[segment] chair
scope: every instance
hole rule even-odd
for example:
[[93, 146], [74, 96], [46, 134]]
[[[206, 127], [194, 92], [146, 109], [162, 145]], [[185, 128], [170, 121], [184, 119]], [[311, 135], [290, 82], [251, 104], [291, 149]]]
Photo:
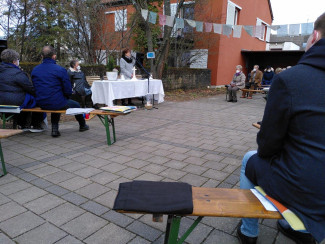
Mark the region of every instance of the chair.
[[228, 89], [229, 85], [225, 85], [226, 91], [226, 101], [228, 101], [229, 90]]

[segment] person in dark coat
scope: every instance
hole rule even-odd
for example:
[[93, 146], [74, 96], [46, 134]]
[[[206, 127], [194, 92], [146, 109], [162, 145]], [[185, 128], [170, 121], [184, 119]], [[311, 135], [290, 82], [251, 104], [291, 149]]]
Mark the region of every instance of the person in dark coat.
[[80, 70], [80, 66], [78, 61], [76, 60], [72, 60], [70, 63], [70, 68], [68, 69], [68, 73], [71, 83], [73, 89], [78, 95], [83, 96], [87, 96], [92, 94], [90, 87], [83, 72]]
[[[33, 85], [28, 76], [28, 75], [19, 68], [19, 54], [15, 51], [11, 49], [4, 49], [1, 54], [1, 58], [2, 62], [0, 66], [0, 105], [14, 105], [19, 106], [22, 108], [30, 108], [35, 107], [36, 103], [34, 96], [35, 92]], [[34, 129], [41, 130], [41, 123], [43, 119], [42, 114], [38, 113], [21, 112], [17, 117], [17, 124], [23, 129], [30, 128], [30, 122]]]
[[[45, 46], [42, 50], [43, 63], [39, 65], [34, 68], [31, 75], [34, 85], [36, 92], [36, 97], [37, 105], [43, 109], [54, 110], [61, 110], [69, 108], [80, 108], [79, 103], [68, 98], [71, 96], [72, 92], [71, 82], [70, 81], [66, 69], [56, 64], [56, 56], [54, 48], [51, 46]], [[56, 113], [51, 113], [52, 135], [54, 137], [60, 136], [59, 127], [60, 114]], [[79, 131], [85, 131], [89, 129], [82, 114], [74, 116], [79, 123]]]
[[271, 85], [274, 75], [274, 72], [271, 66], [267, 66], [267, 67], [263, 75], [262, 82], [261, 84], [264, 85]]
[[[261, 186], [267, 194], [281, 203], [296, 214], [302, 221], [308, 233], [294, 231], [285, 220], [278, 220], [278, 227], [280, 231], [298, 243], [315, 243], [314, 237], [319, 243], [325, 239], [325, 179], [324, 175], [325, 169], [325, 38], [325, 13], [316, 20], [313, 33], [308, 40], [305, 53], [297, 65], [274, 76], [270, 90], [260, 130], [257, 136], [258, 150], [246, 154], [243, 159], [240, 182], [240, 188], [249, 189], [257, 185]], [[255, 243], [258, 235], [258, 219], [242, 219], [242, 224], [237, 230], [238, 236], [242, 243]]]

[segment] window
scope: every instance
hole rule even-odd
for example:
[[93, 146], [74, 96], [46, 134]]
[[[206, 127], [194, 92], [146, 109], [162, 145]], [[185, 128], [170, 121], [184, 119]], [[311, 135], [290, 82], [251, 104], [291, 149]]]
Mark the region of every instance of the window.
[[[171, 16], [177, 18], [181, 18], [185, 19], [194, 20], [194, 11], [195, 1], [186, 1], [188, 2], [184, 2], [183, 6], [178, 15], [176, 16], [175, 17], [177, 10], [177, 3], [172, 3], [170, 4], [171, 12]], [[174, 25], [171, 35], [173, 37], [179, 36], [182, 32], [187, 33], [192, 33], [193, 31], [193, 27], [189, 26], [185, 20], [184, 22], [184, 29], [177, 30], [176, 27], [176, 25]]]
[[119, 10], [115, 11], [115, 31], [126, 31], [127, 29], [127, 10], [125, 9], [123, 10]]
[[263, 40], [269, 41], [271, 32], [270, 30], [271, 29], [266, 27], [270, 26], [265, 22], [258, 18], [257, 17], [256, 26], [256, 34], [255, 36], [259, 39], [265, 41]]
[[[185, 2], [181, 11], [181, 17], [185, 19], [194, 20], [194, 3], [191, 2], [187, 3]], [[185, 24], [183, 32], [186, 33], [193, 33], [193, 27], [191, 27], [185, 20]]]
[[228, 0], [227, 13], [226, 24], [229, 25], [238, 25], [239, 21], [240, 10], [242, 9], [241, 7]]

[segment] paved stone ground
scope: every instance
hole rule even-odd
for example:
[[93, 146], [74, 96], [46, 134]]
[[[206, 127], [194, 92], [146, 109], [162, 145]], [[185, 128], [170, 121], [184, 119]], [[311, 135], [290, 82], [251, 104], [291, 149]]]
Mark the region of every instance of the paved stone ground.
[[[252, 122], [261, 120], [265, 103], [264, 99], [258, 94], [252, 100], [240, 99], [238, 103], [226, 103], [224, 95], [187, 102], [166, 102], [158, 106], [158, 110], [139, 110], [129, 115], [116, 118], [117, 142], [109, 148], [106, 144], [104, 127], [96, 117], [89, 122], [91, 130], [79, 134], [77, 122], [64, 122], [60, 128], [62, 136], [58, 138], [52, 138], [49, 131], [41, 133], [28, 133], [12, 137], [2, 141], [5, 159], [7, 163], [9, 174], [0, 179], [0, 243], [30, 243], [34, 244], [43, 243], [92, 243], [118, 244], [127, 243], [136, 244], [163, 243], [166, 218], [163, 223], [153, 223], [150, 215], [142, 215], [120, 214], [111, 210], [117, 191], [119, 183], [132, 180], [177, 181], [187, 182], [194, 186], [235, 188], [239, 188], [239, 172], [242, 158], [246, 151], [256, 149], [255, 139], [257, 130], [251, 126]], [[240, 219], [224, 218], [205, 218], [187, 239], [187, 243], [195, 244], [226, 243], [224, 244], [238, 243], [235, 232]], [[277, 231], [274, 219], [261, 221], [259, 243], [293, 243]], [[193, 218], [183, 218], [181, 226], [181, 233], [193, 222]]]

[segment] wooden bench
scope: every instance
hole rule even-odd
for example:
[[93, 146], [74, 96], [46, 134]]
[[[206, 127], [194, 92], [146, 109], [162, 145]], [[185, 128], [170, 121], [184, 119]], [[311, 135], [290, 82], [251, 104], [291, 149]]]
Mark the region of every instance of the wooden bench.
[[265, 93], [265, 91], [263, 90], [257, 90], [253, 89], [255, 90], [251, 89], [250, 89], [245, 88], [241, 89], [241, 91], [250, 92], [254, 92]]
[[[214, 217], [252, 218], [273, 219], [281, 219], [282, 217], [279, 212], [267, 211], [257, 198], [250, 190], [217, 188], [210, 188], [192, 187], [193, 208], [193, 212], [190, 216], [199, 216], [183, 235], [183, 236], [179, 238], [179, 231], [181, 219], [185, 215], [168, 215], [165, 237], [165, 244], [182, 244], [199, 223], [205, 216]], [[135, 212], [121, 211], [117, 211], [123, 213], [133, 213]]]
[[[114, 118], [121, 115], [126, 115], [128, 114], [114, 112], [110, 112], [101, 110], [94, 110], [89, 113], [92, 115], [97, 115], [105, 127], [106, 131], [107, 143], [109, 145], [111, 145], [116, 142], [115, 126], [114, 122]], [[44, 110], [38, 107], [35, 108], [25, 109], [20, 110], [26, 112], [35, 112], [56, 113], [65, 114], [67, 110]], [[113, 142], [112, 144], [110, 129], [109, 126], [112, 126]], [[5, 128], [5, 124], [7, 120], [3, 114], [3, 125]]]
[[22, 130], [18, 130], [4, 129], [0, 129], [0, 158], [2, 166], [3, 174], [1, 175], [0, 176], [1, 177], [7, 174], [6, 168], [5, 165], [3, 153], [1, 143], [1, 139], [10, 137], [11, 136], [24, 132]]
[[[101, 80], [100, 77], [101, 76], [86, 76], [86, 79], [89, 85], [92, 86], [92, 83], [97, 80]], [[105, 75], [103, 79], [106, 80], [107, 80], [107, 78]]]

